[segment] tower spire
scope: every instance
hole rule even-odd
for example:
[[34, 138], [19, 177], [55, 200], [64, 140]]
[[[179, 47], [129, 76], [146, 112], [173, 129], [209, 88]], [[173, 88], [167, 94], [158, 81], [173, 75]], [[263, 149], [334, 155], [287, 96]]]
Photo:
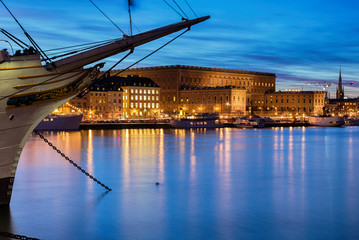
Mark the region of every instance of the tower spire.
[[339, 99], [344, 99], [344, 90], [342, 82], [341, 70], [341, 66], [340, 65], [339, 74], [339, 80], [336, 94], [336, 98]]

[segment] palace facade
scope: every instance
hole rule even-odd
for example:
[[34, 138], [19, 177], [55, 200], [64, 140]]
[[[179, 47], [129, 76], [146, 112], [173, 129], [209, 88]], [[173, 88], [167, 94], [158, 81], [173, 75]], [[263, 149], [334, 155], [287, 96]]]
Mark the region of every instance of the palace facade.
[[[219, 101], [217, 104], [221, 104], [223, 110], [223, 106], [231, 103], [224, 99], [232, 99], [234, 95], [227, 94], [223, 95], [224, 91], [212, 91], [213, 88], [222, 87], [235, 89], [244, 89], [246, 92], [245, 100], [240, 107], [227, 108], [231, 111], [241, 111], [242, 108], [262, 111], [265, 105], [265, 92], [275, 92], [275, 85], [276, 75], [273, 73], [267, 73], [226, 69], [177, 65], [173, 66], [152, 67], [138, 68], [133, 68], [128, 70], [120, 75], [124, 76], [128, 74], [135, 75], [142, 77], [147, 77], [151, 79], [160, 86], [161, 90], [160, 104], [162, 108], [163, 112], [171, 114], [180, 112], [183, 108], [184, 103], [180, 96], [195, 94], [187, 97], [197, 99], [197, 94], [205, 94], [205, 92], [212, 94], [212, 99], [222, 99], [222, 105]], [[194, 100], [191, 109], [201, 109], [202, 101], [196, 102]], [[119, 70], [110, 72], [112, 75], [117, 74]], [[196, 89], [199, 91], [194, 91]], [[218, 95], [213, 95], [218, 93]]]

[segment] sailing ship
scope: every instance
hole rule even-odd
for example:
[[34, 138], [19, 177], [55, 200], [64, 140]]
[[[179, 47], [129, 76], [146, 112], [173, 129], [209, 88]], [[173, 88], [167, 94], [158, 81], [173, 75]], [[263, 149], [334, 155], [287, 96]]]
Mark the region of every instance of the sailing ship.
[[30, 134], [41, 121], [45, 117], [58, 107], [88, 88], [93, 81], [97, 78], [104, 63], [99, 63], [91, 67], [83, 68], [85, 66], [125, 51], [130, 51], [139, 46], [181, 30], [189, 30], [192, 26], [207, 20], [209, 16], [192, 19], [183, 19], [179, 22], [135, 35], [127, 36], [102, 43], [98, 46], [78, 52], [71, 53], [55, 61], [49, 58], [33, 40], [8, 9], [5, 4], [1, 1], [6, 8], [20, 26], [32, 44], [27, 45], [4, 29], [0, 29], [10, 40], [21, 46], [25, 46], [22, 51], [17, 51], [12, 56], [6, 49], [0, 50], [0, 130], [1, 136], [7, 136], [0, 138], [0, 205], [8, 205], [10, 202], [15, 175], [21, 153]]

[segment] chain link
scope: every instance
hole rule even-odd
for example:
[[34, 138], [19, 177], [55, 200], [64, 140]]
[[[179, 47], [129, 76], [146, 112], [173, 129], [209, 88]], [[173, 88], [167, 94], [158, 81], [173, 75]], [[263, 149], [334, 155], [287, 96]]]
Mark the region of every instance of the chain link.
[[14, 239], [29, 240], [40, 240], [37, 238], [33, 238], [22, 235], [19, 235], [6, 232], [0, 232], [0, 236]]
[[36, 134], [42, 139], [51, 147], [64, 158], [75, 167], [91, 179], [109, 191], [113, 190], [107, 186], [97, 179], [91, 175], [83, 169], [77, 164], [63, 153], [47, 139], [41, 134], [38, 131], [34, 130], [35, 134]]

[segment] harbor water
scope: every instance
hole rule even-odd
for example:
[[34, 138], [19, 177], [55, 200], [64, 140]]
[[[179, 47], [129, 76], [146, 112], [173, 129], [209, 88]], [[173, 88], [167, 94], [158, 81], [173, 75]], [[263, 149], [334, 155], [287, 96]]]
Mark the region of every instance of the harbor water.
[[77, 170], [35, 134], [30, 135], [22, 154], [16, 175], [10, 208], [0, 208], [0, 231], [13, 233], [41, 239], [168, 239], [172, 240], [183, 239], [191, 240], [206, 239], [304, 239], [359, 239], [359, 127], [331, 128], [299, 127], [294, 128], [244, 129], [225, 128], [210, 130], [150, 129], [86, 130], [71, 132], [43, 132], [44, 136], [69, 157], [113, 190], [109, 192]]

